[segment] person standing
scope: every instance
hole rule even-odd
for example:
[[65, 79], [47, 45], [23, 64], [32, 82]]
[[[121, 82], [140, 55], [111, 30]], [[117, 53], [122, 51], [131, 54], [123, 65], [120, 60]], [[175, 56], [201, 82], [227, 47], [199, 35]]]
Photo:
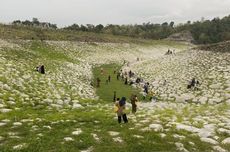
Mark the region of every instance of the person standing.
[[114, 91], [113, 103], [114, 102], [116, 102], [116, 91]]
[[124, 97], [122, 97], [120, 101], [118, 97], [115, 103], [116, 108], [117, 108], [116, 112], [118, 117], [118, 123], [122, 123], [121, 122], [123, 118], [124, 123], [128, 123], [128, 119], [126, 113], [124, 112], [126, 103], [126, 98]]
[[109, 74], [108, 78], [108, 82], [112, 81], [111, 80], [111, 76]]
[[138, 100], [137, 95], [133, 95], [132, 93], [131, 98], [132, 112], [134, 115], [136, 113], [137, 109], [137, 104]]
[[100, 81], [101, 81], [98, 77], [97, 79], [97, 87], [100, 87]]

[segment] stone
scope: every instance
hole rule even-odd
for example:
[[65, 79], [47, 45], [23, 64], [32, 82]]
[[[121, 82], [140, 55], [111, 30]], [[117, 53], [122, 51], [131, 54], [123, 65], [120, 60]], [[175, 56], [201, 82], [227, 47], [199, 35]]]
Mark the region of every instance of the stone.
[[21, 126], [23, 124], [20, 122], [14, 122], [13, 125], [16, 126]]
[[72, 137], [66, 137], [65, 136], [64, 141], [69, 142], [70, 141], [74, 141]]
[[206, 104], [208, 100], [208, 98], [206, 97], [201, 97], [199, 100], [200, 103], [202, 104]]
[[98, 134], [93, 133], [90, 135], [92, 135], [94, 139], [98, 142], [100, 141], [100, 138], [96, 135]]
[[226, 152], [228, 151], [224, 149], [219, 146], [213, 146], [213, 150], [217, 152]]
[[210, 138], [201, 138], [201, 141], [215, 145], [217, 145], [219, 143], [215, 140]]
[[107, 132], [111, 135], [109, 136], [117, 136], [121, 133], [113, 131], [112, 131]]
[[145, 137], [138, 135], [134, 135], [132, 136], [139, 139], [143, 139]]
[[92, 146], [90, 147], [89, 148], [85, 150], [81, 150], [80, 152], [92, 152], [93, 151], [93, 147]]
[[4, 104], [0, 104], [0, 108], [2, 108], [6, 106]]
[[177, 124], [176, 127], [177, 130], [185, 130], [190, 132], [197, 133], [201, 130], [200, 129], [195, 127], [182, 124]]
[[190, 152], [186, 149], [185, 149], [183, 144], [178, 142], [175, 143], [175, 144], [178, 150], [182, 152]]
[[116, 137], [112, 139], [114, 140], [114, 142], [122, 143], [124, 141], [120, 138], [122, 137]]
[[162, 125], [158, 124], [150, 124], [149, 127], [150, 129], [155, 131], [158, 132], [163, 131], [163, 129]]
[[74, 109], [78, 109], [84, 107], [82, 105], [77, 103], [73, 103], [72, 109], [73, 108]]
[[218, 131], [217, 132], [220, 134], [228, 134], [230, 137], [230, 130], [224, 129], [225, 128], [220, 128], [216, 130]]
[[230, 137], [226, 138], [220, 143], [225, 144], [230, 144]]
[[182, 140], [185, 139], [185, 136], [181, 136], [181, 135], [176, 134], [172, 136], [174, 137], [174, 138]]
[[220, 88], [222, 84], [220, 83], [216, 84], [213, 84], [209, 86], [210, 88], [215, 89], [219, 89]]
[[0, 127], [3, 126], [5, 126], [7, 124], [3, 122], [0, 122]]
[[7, 113], [13, 110], [11, 109], [0, 109], [0, 112], [5, 113]]
[[79, 127], [77, 130], [72, 132], [72, 135], [78, 135], [82, 133], [82, 131]]
[[13, 147], [14, 150], [19, 150], [25, 148], [27, 144], [23, 143], [24, 144], [21, 144], [14, 146]]

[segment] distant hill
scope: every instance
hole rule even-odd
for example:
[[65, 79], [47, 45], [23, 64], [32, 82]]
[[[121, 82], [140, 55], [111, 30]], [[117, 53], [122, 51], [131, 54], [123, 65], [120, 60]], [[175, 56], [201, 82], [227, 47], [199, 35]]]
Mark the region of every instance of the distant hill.
[[229, 52], [230, 54], [230, 41], [225, 41], [227, 42], [222, 42], [214, 44], [206, 45], [205, 45], [198, 47], [199, 49], [204, 50], [210, 51], [221, 52]]

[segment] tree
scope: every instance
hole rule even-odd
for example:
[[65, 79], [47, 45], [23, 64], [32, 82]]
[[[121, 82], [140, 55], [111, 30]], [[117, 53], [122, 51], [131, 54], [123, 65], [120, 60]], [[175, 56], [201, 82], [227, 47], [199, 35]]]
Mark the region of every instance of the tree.
[[37, 18], [33, 18], [32, 21], [33, 25], [37, 25], [37, 27], [40, 23]]
[[95, 30], [97, 32], [101, 32], [104, 27], [102, 24], [98, 24], [100, 25], [96, 25]]
[[172, 20], [169, 25], [172, 29], [174, 26], [174, 22]]

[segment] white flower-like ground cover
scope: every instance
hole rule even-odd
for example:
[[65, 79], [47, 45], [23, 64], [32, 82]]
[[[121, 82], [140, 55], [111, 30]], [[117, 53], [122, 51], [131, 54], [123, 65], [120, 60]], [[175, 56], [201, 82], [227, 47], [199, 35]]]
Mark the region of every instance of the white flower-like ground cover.
[[[110, 115], [113, 104], [90, 104], [82, 105], [81, 99], [90, 99], [97, 100], [98, 98], [91, 83], [93, 79], [92, 69], [96, 66], [111, 63], [122, 64], [124, 60], [130, 64], [122, 68], [125, 70], [132, 70], [136, 77], [141, 77], [146, 82], [150, 82], [150, 88], [159, 95], [160, 102], [145, 102], [140, 104], [136, 115], [128, 115], [129, 121], [134, 124], [129, 130], [136, 130], [135, 134], [130, 135], [140, 142], [146, 138], [142, 133], [153, 132], [163, 139], [172, 138], [178, 141], [174, 143], [178, 151], [199, 151], [198, 145], [189, 139], [196, 137], [202, 142], [206, 143], [211, 146], [214, 151], [229, 151], [230, 121], [230, 53], [225, 53], [205, 51], [193, 49], [188, 49], [188, 46], [173, 46], [162, 45], [144, 46], [136, 44], [91, 43], [56, 41], [47, 41], [46, 43], [56, 51], [66, 55], [70, 60], [64, 61], [35, 58], [32, 57], [38, 53], [27, 47], [32, 41], [22, 41], [16, 42], [12, 41], [0, 40], [0, 114], [5, 115], [13, 111], [17, 111], [26, 106], [47, 108], [47, 110], [56, 109], [65, 115], [69, 109], [80, 110], [86, 110], [90, 108], [106, 111], [104, 113]], [[23, 140], [23, 135], [16, 129], [24, 126], [30, 127], [30, 131], [35, 133], [38, 139], [42, 138], [46, 132], [52, 131], [55, 125], [66, 123], [75, 123], [76, 119], [68, 120], [60, 120], [49, 122], [39, 117], [32, 117], [29, 119], [0, 119], [0, 127], [10, 126], [12, 130], [3, 135], [0, 134], [0, 146], [7, 140]], [[102, 142], [101, 131], [99, 127], [86, 133], [84, 126], [86, 123], [82, 122], [80, 127], [74, 128], [61, 138], [61, 143], [82, 142], [78, 138], [86, 134], [98, 143]], [[110, 129], [104, 132], [111, 140], [115, 144], [123, 144], [128, 141], [122, 135], [122, 131], [114, 130]], [[197, 78], [201, 83], [197, 91], [189, 90], [186, 88], [188, 83], [193, 77]], [[45, 64], [46, 70], [46, 75], [41, 75], [33, 69], [40, 64]], [[18, 142], [11, 149], [18, 150], [28, 147], [30, 143]], [[170, 55], [164, 55], [169, 47], [176, 50], [176, 54]], [[185, 140], [190, 141], [189, 145], [194, 148], [187, 150]], [[84, 151], [94, 151], [94, 145], [91, 145]], [[101, 121], [95, 121], [95, 127], [100, 125]], [[127, 104], [127, 109], [130, 109], [131, 104]], [[19, 51], [15, 54], [10, 51]]]

